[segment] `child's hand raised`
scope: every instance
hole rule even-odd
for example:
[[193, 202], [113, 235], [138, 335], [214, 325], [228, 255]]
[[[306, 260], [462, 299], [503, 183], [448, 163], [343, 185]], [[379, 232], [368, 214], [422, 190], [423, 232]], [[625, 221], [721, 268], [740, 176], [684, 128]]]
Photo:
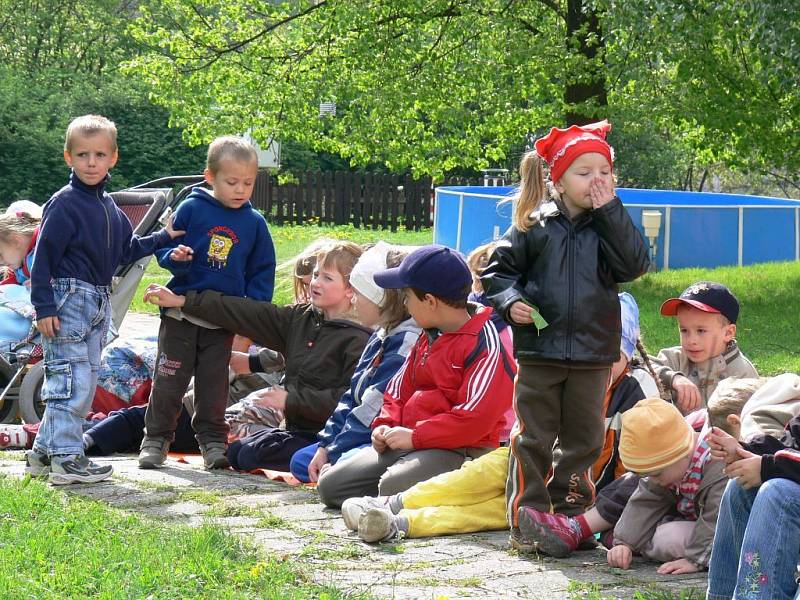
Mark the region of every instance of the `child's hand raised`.
[[143, 297], [143, 302], [149, 302], [158, 306], [167, 308], [174, 307], [182, 307], [185, 303], [185, 297], [174, 293], [166, 287], [158, 284], [153, 283], [148, 286]]
[[737, 452], [739, 445], [738, 441], [724, 431], [717, 427], [713, 427], [711, 432], [708, 436], [709, 445], [712, 458], [718, 460], [723, 460], [728, 464], [736, 460], [739, 456]]
[[600, 177], [595, 177], [590, 183], [589, 191], [593, 209], [597, 209], [609, 203], [614, 197], [614, 188], [604, 179]]
[[676, 375], [673, 379], [672, 384], [672, 388], [676, 393], [676, 403], [681, 412], [685, 415], [701, 407], [702, 399], [698, 387], [686, 377], [682, 375]]
[[185, 235], [186, 231], [184, 230], [175, 230], [173, 226], [175, 214], [174, 213], [169, 216], [166, 225], [164, 229], [172, 239]]
[[170, 260], [177, 262], [185, 262], [193, 260], [193, 248], [180, 244], [170, 252]]

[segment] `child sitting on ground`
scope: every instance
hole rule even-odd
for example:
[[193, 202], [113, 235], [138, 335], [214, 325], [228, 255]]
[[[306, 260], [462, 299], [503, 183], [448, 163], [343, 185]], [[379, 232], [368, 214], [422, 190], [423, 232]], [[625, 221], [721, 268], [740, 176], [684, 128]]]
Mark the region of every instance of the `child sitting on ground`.
[[725, 474], [730, 477], [721, 502], [710, 565], [707, 598], [714, 600], [727, 600], [731, 598], [761, 598], [773, 600], [790, 600], [798, 595], [796, 573], [800, 551], [800, 417], [793, 417], [780, 438], [764, 434], [756, 434], [746, 443], [738, 443], [736, 439], [718, 428], [714, 429], [709, 437], [713, 457], [725, 462]]
[[747, 441], [752, 435], [763, 433], [779, 438], [783, 435], [787, 423], [793, 418], [800, 415], [800, 376], [794, 373], [786, 373], [770, 378], [759, 380], [760, 386], [743, 407], [739, 421], [738, 431], [719, 427], [735, 438]]
[[[556, 514], [536, 513], [528, 509], [520, 521], [520, 528], [523, 536], [535, 544], [538, 551], [556, 557], [566, 557], [591, 535], [602, 533], [601, 542], [608, 548], [613, 547], [613, 529], [633, 492], [637, 489], [641, 478], [633, 473], [625, 472], [612, 481], [598, 480], [598, 493], [596, 505], [583, 514], [571, 517]], [[709, 424], [724, 423], [734, 428], [740, 412], [762, 380], [729, 378], [721, 382], [709, 400], [708, 413]], [[702, 409], [684, 417], [696, 432], [707, 426], [706, 411]], [[619, 451], [617, 446], [616, 457]]]
[[[173, 273], [166, 287], [180, 294], [190, 291], [213, 290], [230, 295], [270, 301], [273, 293], [275, 268], [275, 251], [265, 219], [249, 202], [258, 172], [258, 160], [255, 148], [241, 137], [223, 136], [210, 143], [204, 176], [212, 191], [196, 187], [176, 211], [175, 222], [186, 231], [181, 244], [159, 254], [159, 264]], [[226, 453], [229, 428], [224, 417], [228, 394], [228, 370], [233, 334], [213, 324], [172, 307], [163, 310], [159, 332], [159, 359], [154, 373], [152, 390], [145, 416], [145, 433], [139, 456], [139, 467], [145, 469], [160, 467], [164, 462], [175, 433], [184, 395], [194, 375], [194, 413], [192, 421], [206, 469], [228, 467]]]
[[649, 559], [662, 562], [657, 572], [661, 574], [679, 574], [700, 571], [708, 566], [719, 504], [726, 482], [720, 463], [711, 459], [707, 427], [701, 432], [695, 432], [676, 407], [656, 397], [640, 401], [622, 416], [622, 430], [619, 449], [622, 462], [628, 470], [642, 477], [636, 490], [628, 501], [614, 530], [614, 546], [608, 551], [607, 560], [610, 566], [628, 569], [635, 551]]
[[[251, 393], [226, 409], [225, 417], [230, 427], [229, 442], [246, 437], [267, 429], [275, 429], [283, 420], [284, 416], [283, 412], [267, 405], [269, 401], [262, 401], [262, 395], [270, 396], [269, 388], [280, 383], [285, 367], [285, 357], [274, 349], [251, 347], [248, 343], [246, 348], [234, 348], [231, 353], [230, 367], [235, 374], [234, 384], [252, 386]], [[333, 241], [326, 238], [320, 238], [308, 245], [294, 259], [279, 266], [279, 271], [291, 266], [292, 272], [292, 285], [295, 305], [307, 304], [311, 301], [310, 284], [319, 251]]]
[[298, 451], [291, 459], [290, 471], [301, 482], [316, 482], [321, 473], [371, 443], [371, 422], [380, 413], [387, 384], [406, 360], [420, 333], [420, 329], [407, 312], [401, 290], [383, 290], [374, 281], [375, 272], [399, 265], [408, 252], [401, 247], [393, 248], [381, 241], [363, 254], [351, 273], [350, 282], [354, 292], [356, 316], [363, 325], [379, 328], [371, 336], [356, 367], [349, 390], [342, 395], [336, 408], [318, 437], [318, 442]]
[[403, 288], [409, 313], [423, 330], [411, 354], [387, 387], [381, 412], [372, 424], [372, 445], [330, 468], [319, 479], [318, 490], [326, 506], [338, 508], [348, 498], [369, 495], [389, 495], [404, 491], [417, 482], [461, 466], [469, 458], [476, 458], [497, 447], [511, 398], [515, 364], [500, 342], [497, 331], [490, 319], [492, 309], [466, 304], [472, 278], [464, 259], [456, 252], [443, 246], [429, 245], [416, 250], [407, 256], [400, 266], [375, 274], [375, 283], [386, 289]]
[[19, 211], [0, 213], [0, 263], [4, 268], [4, 277], [0, 284], [0, 351], [9, 352], [30, 337], [32, 323], [35, 315], [30, 296], [30, 270], [33, 264], [34, 252], [41, 219], [26, 212]]
[[8, 268], [5, 278], [0, 281], [0, 285], [16, 284], [30, 286], [30, 274], [33, 263], [41, 218], [25, 212], [19, 212], [11, 213], [7, 212], [0, 215], [0, 265]]
[[662, 304], [660, 311], [663, 316], [677, 316], [681, 342], [680, 346], [663, 349], [653, 361], [655, 369], [664, 387], [671, 392], [672, 399], [684, 415], [705, 406], [718, 382], [727, 377], [758, 377], [757, 372], [753, 365], [740, 351], [735, 339], [738, 318], [740, 309], [738, 301], [728, 288], [718, 283], [702, 281], [689, 286], [678, 298], [670, 298]]
[[148, 298], [163, 307], [181, 307], [184, 313], [203, 319], [249, 338], [284, 355], [287, 368], [282, 386], [274, 386], [260, 395], [263, 405], [283, 412], [286, 423], [279, 428], [267, 429], [232, 443], [228, 450], [228, 459], [234, 468], [246, 471], [262, 468], [288, 471], [291, 458], [296, 451], [314, 442], [318, 433], [332, 413], [338, 400], [348, 387], [357, 362], [372, 331], [351, 320], [353, 290], [349, 283], [350, 272], [363, 251], [359, 245], [345, 241], [336, 241], [323, 248], [318, 255], [311, 286], [312, 303], [278, 307], [271, 303], [224, 295], [213, 291], [189, 291], [185, 297], [174, 294], [167, 288], [154, 284], [148, 287]]
[[[363, 540], [369, 542], [382, 541], [399, 537], [421, 537], [489, 530], [507, 529], [505, 490], [508, 471], [508, 447], [502, 447], [465, 464], [460, 468], [419, 483], [404, 492], [387, 497], [349, 498], [342, 506], [342, 516], [347, 527], [357, 532]], [[646, 396], [644, 390], [657, 389], [653, 378], [642, 369], [629, 369], [639, 334], [638, 308], [631, 294], [619, 294], [622, 311], [621, 359], [612, 366], [612, 382], [607, 392], [606, 403], [608, 410], [624, 410]], [[615, 440], [611, 438], [611, 450], [605, 458], [609, 466], [615, 459]], [[613, 467], [600, 471], [613, 473]]]

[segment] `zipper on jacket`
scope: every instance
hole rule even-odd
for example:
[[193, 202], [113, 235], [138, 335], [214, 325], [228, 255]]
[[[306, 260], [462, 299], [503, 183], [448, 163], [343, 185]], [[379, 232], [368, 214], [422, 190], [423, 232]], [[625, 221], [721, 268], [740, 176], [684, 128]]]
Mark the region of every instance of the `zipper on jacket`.
[[110, 220], [107, 207], [103, 202], [98, 189], [96, 192], [96, 197], [103, 207], [106, 219], [107, 225], [107, 248], [110, 249], [111, 247], [111, 239], [110, 224]]
[[566, 359], [571, 361], [571, 344], [573, 335], [574, 321], [573, 317], [574, 305], [575, 254], [574, 248], [575, 242], [575, 230], [572, 222], [570, 222], [568, 236], [568, 267], [569, 271], [568, 300], [568, 323], [566, 345]]

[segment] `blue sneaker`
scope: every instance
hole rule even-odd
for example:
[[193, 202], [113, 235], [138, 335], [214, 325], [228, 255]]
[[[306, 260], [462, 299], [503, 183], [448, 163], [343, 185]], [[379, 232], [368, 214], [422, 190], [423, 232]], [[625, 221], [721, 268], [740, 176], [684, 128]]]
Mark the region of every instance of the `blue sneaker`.
[[25, 473], [37, 478], [42, 477], [46, 477], [50, 471], [51, 462], [49, 457], [45, 454], [41, 454], [32, 449], [26, 452], [26, 462]]

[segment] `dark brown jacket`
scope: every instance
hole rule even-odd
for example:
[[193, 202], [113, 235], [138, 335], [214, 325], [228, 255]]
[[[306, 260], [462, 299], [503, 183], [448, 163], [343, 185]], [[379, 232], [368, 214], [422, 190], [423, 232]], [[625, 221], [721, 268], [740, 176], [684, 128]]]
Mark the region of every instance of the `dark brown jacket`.
[[213, 290], [200, 293], [188, 292], [183, 310], [186, 314], [199, 317], [283, 354], [286, 362], [284, 386], [288, 393], [284, 412], [287, 430], [306, 432], [315, 434], [322, 429], [336, 406], [341, 395], [348, 389], [354, 369], [372, 331], [354, 322], [342, 319], [325, 320], [321, 312], [309, 304], [292, 305], [280, 307], [271, 303], [231, 296], [225, 296]]

